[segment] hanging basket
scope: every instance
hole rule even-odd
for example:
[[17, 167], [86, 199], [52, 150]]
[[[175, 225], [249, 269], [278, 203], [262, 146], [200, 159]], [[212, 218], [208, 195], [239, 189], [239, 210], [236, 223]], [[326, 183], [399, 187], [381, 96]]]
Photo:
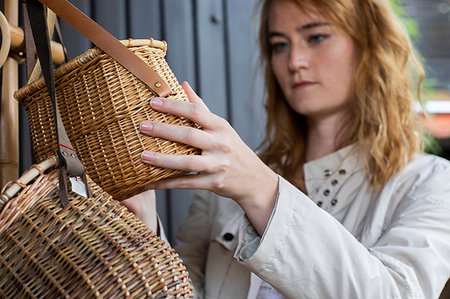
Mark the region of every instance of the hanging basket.
[[89, 180], [94, 196], [90, 200], [69, 191], [69, 204], [63, 209], [59, 200], [57, 159], [51, 158], [38, 165], [35, 165], [18, 180], [6, 186], [1, 195], [0, 204], [0, 297], [13, 298], [165, 298], [193, 298], [192, 288], [184, 266], [176, 253], [144, 224], [101, 189]]
[[[193, 123], [186, 119], [152, 110], [149, 100], [155, 96], [139, 79], [98, 48], [94, 48], [59, 68], [55, 72], [55, 80], [57, 101], [66, 130], [72, 144], [77, 150], [88, 175], [107, 192], [118, 200], [123, 200], [141, 192], [146, 184], [163, 178], [184, 174], [178, 170], [159, 168], [142, 163], [140, 156], [143, 150], [159, 152], [166, 154], [191, 155], [201, 153], [198, 149], [180, 143], [147, 136], [139, 132], [140, 121], [149, 120], [177, 125], [196, 127]], [[44, 79], [43, 78], [23, 87], [15, 93], [16, 99], [23, 104], [28, 115], [34, 155], [38, 162], [43, 161], [56, 152], [56, 141], [52, 105], [46, 89]], [[121, 42], [154, 69], [169, 86], [172, 92], [168, 97], [182, 101], [188, 101], [187, 96], [165, 61], [166, 43], [152, 39], [144, 40], [129, 40]]]

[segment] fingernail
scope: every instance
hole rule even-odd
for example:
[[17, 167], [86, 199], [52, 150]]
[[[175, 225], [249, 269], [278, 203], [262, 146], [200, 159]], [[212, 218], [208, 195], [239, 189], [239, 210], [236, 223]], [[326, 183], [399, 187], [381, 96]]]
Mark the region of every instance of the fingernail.
[[149, 121], [142, 121], [140, 125], [140, 131], [145, 133], [146, 132], [150, 132], [153, 128], [153, 123]]
[[163, 103], [163, 101], [159, 98], [154, 98], [152, 99], [151, 99], [150, 103], [152, 107], [157, 108], [162, 107]]
[[155, 158], [155, 156], [153, 152], [147, 151], [143, 151], [145, 152], [142, 152], [141, 156], [141, 160], [144, 162], [152, 162]]

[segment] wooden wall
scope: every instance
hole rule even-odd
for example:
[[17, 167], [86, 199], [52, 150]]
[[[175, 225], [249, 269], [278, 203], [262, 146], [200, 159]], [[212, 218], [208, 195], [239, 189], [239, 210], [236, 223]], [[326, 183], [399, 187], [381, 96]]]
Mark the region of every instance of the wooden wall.
[[[95, 20], [118, 39], [135, 38], [149, 38], [162, 39], [168, 42], [167, 61], [180, 82], [188, 81], [207, 104], [211, 111], [229, 120], [246, 143], [255, 149], [263, 137], [264, 116], [261, 103], [261, 84], [256, 71], [258, 55], [256, 49], [255, 27], [253, 23], [254, 0], [93, 0], [72, 0], [73, 4]], [[170, 240], [187, 215], [193, 191], [183, 190], [157, 191], [157, 207]], [[90, 42], [66, 23], [62, 22], [62, 34], [70, 59], [81, 54], [92, 46]], [[31, 152], [29, 148], [28, 131], [25, 119], [25, 115], [22, 110], [21, 143], [21, 171], [27, 169], [31, 164]]]
[[[264, 116], [261, 103], [262, 93], [261, 77], [257, 70], [258, 55], [255, 36], [256, 28], [253, 19], [255, 0], [72, 0], [71, 2], [98, 22], [119, 39], [132, 38], [148, 38], [163, 39], [168, 42], [167, 60], [180, 82], [188, 81], [205, 101], [213, 112], [229, 120], [240, 135], [252, 148], [256, 148], [263, 136]], [[440, 0], [404, 0], [407, 13], [418, 20], [421, 37], [416, 44], [426, 59], [429, 73], [438, 79], [439, 87], [450, 90], [450, 3]], [[157, 206], [170, 240], [187, 214], [193, 191], [183, 190], [158, 191]], [[63, 38], [71, 58], [81, 54], [92, 46], [90, 42], [68, 25], [62, 22]], [[23, 109], [20, 114], [21, 120], [20, 128], [21, 134], [20, 141], [21, 172], [32, 164], [28, 129]], [[448, 4], [449, 12], [439, 12], [443, 4]]]

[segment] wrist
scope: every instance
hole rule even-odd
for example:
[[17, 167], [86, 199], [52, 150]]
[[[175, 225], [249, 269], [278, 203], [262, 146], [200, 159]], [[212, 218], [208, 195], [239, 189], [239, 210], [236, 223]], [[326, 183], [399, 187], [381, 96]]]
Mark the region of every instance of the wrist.
[[276, 199], [277, 199], [279, 179], [277, 174], [267, 167], [269, 171], [259, 180], [259, 184], [253, 188], [249, 194], [245, 197], [241, 198], [239, 204], [246, 214], [247, 217], [258, 233], [262, 236], [265, 230], [275, 205]]

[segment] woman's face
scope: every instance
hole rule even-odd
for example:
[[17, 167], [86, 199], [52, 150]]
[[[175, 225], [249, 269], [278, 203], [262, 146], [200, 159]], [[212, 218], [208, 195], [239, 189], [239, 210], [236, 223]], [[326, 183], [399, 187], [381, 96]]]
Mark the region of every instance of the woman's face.
[[272, 51], [271, 61], [272, 69], [286, 99], [293, 110], [309, 118], [318, 119], [331, 116], [342, 115], [348, 110], [352, 95], [352, 90], [355, 65], [355, 54], [354, 43], [348, 34], [323, 17], [300, 9], [296, 4], [288, 0], [274, 0], [269, 16], [269, 41]]

